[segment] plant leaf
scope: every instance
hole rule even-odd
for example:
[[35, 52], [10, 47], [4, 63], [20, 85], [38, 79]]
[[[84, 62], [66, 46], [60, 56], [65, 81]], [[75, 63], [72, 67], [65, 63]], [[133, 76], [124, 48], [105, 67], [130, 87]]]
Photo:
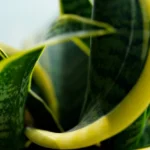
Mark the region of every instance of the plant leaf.
[[[87, 76], [88, 62], [88, 58], [85, 54], [89, 55], [90, 50], [89, 47], [90, 42], [88, 38], [83, 41], [78, 38], [73, 38], [71, 41], [57, 45], [53, 47], [49, 47], [44, 53], [43, 57], [41, 59], [42, 64], [48, 71], [49, 77], [52, 78], [53, 83], [55, 88], [56, 95], [59, 102], [59, 118], [60, 122], [65, 130], [66, 130], [74, 126], [77, 122], [79, 118], [80, 111], [83, 103], [84, 96], [84, 92], [86, 88], [87, 84]], [[83, 0], [78, 2], [75, 0], [73, 0], [71, 4], [68, 0], [61, 0], [59, 1], [60, 7], [60, 15], [69, 14], [73, 14], [78, 15], [89, 18], [91, 17], [91, 7], [90, 3], [87, 2], [87, 0]], [[76, 95], [77, 91], [79, 94], [79, 91], [81, 91], [79, 95]], [[78, 77], [74, 80], [72, 79], [76, 76]], [[69, 80], [66, 84], [65, 80], [67, 79]], [[72, 24], [70, 28], [74, 28]], [[47, 58], [47, 65], [45, 59], [45, 58]], [[66, 122], [65, 120], [67, 117], [68, 121]], [[69, 57], [71, 59], [65, 59]], [[78, 112], [75, 111], [78, 109]], [[57, 62], [55, 61], [57, 58]], [[84, 68], [86, 69], [81, 69]]]
[[[45, 71], [39, 63], [38, 62], [34, 68], [33, 75], [34, 80], [35, 80], [37, 85], [41, 87], [42, 94], [44, 94], [41, 96], [45, 95], [45, 97], [49, 99], [50, 107], [49, 109], [53, 109], [52, 110], [55, 114], [57, 118], [57, 101], [55, 100], [55, 96], [53, 92], [53, 88], [51, 82], [48, 78], [46, 73], [45, 72]], [[11, 56], [18, 52], [18, 51], [22, 51], [18, 49], [16, 49], [6, 44], [0, 42], [0, 48], [1, 48], [5, 51], [1, 51], [1, 56], [7, 58], [5, 57]], [[35, 97], [34, 100], [37, 100]], [[5, 54], [6, 53], [8, 54]]]
[[53, 113], [52, 111], [41, 97], [37, 95], [34, 91], [30, 90], [29, 92], [31, 95], [33, 97], [41, 103], [42, 103], [46, 110], [51, 114], [53, 119], [54, 119], [54, 121], [57, 125], [57, 126], [62, 133], [63, 131], [63, 129], [59, 123], [56, 117]]
[[[26, 135], [36, 143], [46, 147], [50, 147], [62, 149], [70, 149], [88, 146], [104, 140], [120, 132], [133, 123], [146, 108], [149, 103], [149, 89], [150, 91], [149, 83], [150, 73], [149, 75], [150, 53], [148, 59], [147, 59], [149, 35], [145, 32], [149, 31], [149, 24], [144, 13], [143, 5], [144, 5], [142, 1], [119, 1], [117, 0], [112, 2], [112, 5], [106, 1], [97, 1], [95, 3], [95, 12], [94, 16], [96, 19], [106, 21], [115, 26], [118, 30], [117, 34], [104, 36], [105, 37], [96, 38], [92, 40], [92, 47], [90, 71], [90, 79], [87, 98], [88, 98], [84, 108], [81, 121], [78, 126], [71, 131], [70, 132], [61, 134], [29, 128], [26, 129]], [[117, 149], [121, 146], [120, 142], [118, 145], [110, 145]], [[49, 141], [42, 141], [42, 138], [45, 138]], [[140, 94], [141, 88], [144, 89], [142, 94]], [[124, 139], [121, 132], [120, 138]], [[101, 13], [105, 8], [105, 14]], [[143, 125], [142, 123], [140, 127], [140, 132]], [[127, 147], [126, 142], [123, 148]], [[139, 127], [139, 126], [136, 126], [137, 131]], [[124, 5], [124, 9], [120, 8]], [[99, 9], [100, 13], [96, 13]], [[120, 20], [120, 22], [116, 22], [116, 20]], [[146, 65], [144, 63], [147, 58]], [[144, 64], [146, 69], [143, 69]], [[122, 18], [126, 18], [123, 21]], [[130, 150], [131, 147], [128, 145]], [[135, 69], [133, 73], [133, 68]]]
[[108, 24], [101, 22], [95, 21], [88, 18], [82, 17], [75, 15], [71, 15], [67, 14], [69, 15], [62, 15], [54, 22], [49, 30], [48, 29], [47, 37], [45, 38], [49, 39], [45, 41], [38, 44], [40, 45], [37, 46], [44, 45], [52, 45], [50, 46], [57, 44], [69, 41], [74, 38], [76, 37], [81, 38], [95, 37], [104, 35], [108, 34], [112, 34], [116, 32], [116, 31], [113, 27]]
[[[102, 20], [113, 25], [118, 31], [116, 35], [112, 35], [99, 38], [94, 38], [92, 41], [92, 51], [93, 53], [91, 59], [91, 70], [90, 77], [91, 83], [88, 89], [87, 102], [85, 103], [84, 116], [86, 118], [88, 118], [87, 112], [91, 110], [90, 117], [95, 119], [97, 118], [96, 115], [98, 116], [107, 114], [108, 112], [121, 102], [124, 97], [126, 96], [136, 83], [140, 75], [144, 65], [147, 58], [149, 34], [149, 24], [148, 20], [147, 15], [143, 7], [145, 7], [143, 2], [134, 0], [130, 1], [119, 1], [115, 0], [111, 4], [105, 1], [95, 1], [95, 8], [94, 19]], [[139, 119], [124, 131], [111, 139], [101, 143], [105, 150], [111, 148], [116, 150], [125, 149], [131, 150], [135, 148], [140, 137], [145, 123], [147, 118], [142, 115]], [[91, 107], [92, 103], [94, 105], [92, 109]], [[120, 8], [124, 5], [124, 9]], [[117, 23], [116, 20], [121, 20]], [[105, 14], [103, 7], [105, 8]], [[114, 13], [113, 10], [117, 10]], [[103, 15], [97, 15], [101, 13]], [[136, 105], [134, 104], [131, 103], [131, 105]], [[111, 16], [109, 18], [106, 16]], [[138, 43], [137, 41], [142, 41]], [[134, 72], [132, 71], [134, 68]], [[109, 43], [109, 45], [106, 44]], [[96, 100], [99, 99], [99, 101]]]
[[[56, 115], [51, 114], [53, 115], [51, 116], [56, 116], [56, 117], [58, 121], [58, 106], [57, 102], [58, 103], [56, 99], [56, 97], [52, 83], [52, 82], [43, 68], [40, 64], [37, 64], [34, 69], [33, 75], [33, 79], [37, 86], [40, 87], [40, 91], [43, 93], [41, 93], [42, 97], [44, 97], [47, 101], [48, 99], [49, 109], [53, 110], [51, 111], [52, 114], [52, 112]], [[38, 101], [39, 97], [37, 95], [35, 99], [37, 99]], [[44, 106], [48, 107], [46, 105], [48, 104], [44, 103]], [[40, 101], [40, 103], [41, 101], [43, 105], [44, 100], [43, 103], [41, 99]], [[33, 92], [32, 93], [33, 95]], [[35, 94], [34, 95], [35, 97]]]
[[[106, 0], [95, 0], [94, 7], [94, 19], [101, 20], [107, 22], [113, 25], [118, 31], [116, 34], [93, 38], [92, 43], [90, 67], [89, 84], [87, 96], [87, 100], [83, 109], [83, 113], [81, 115], [81, 122], [69, 132], [60, 134], [27, 127], [26, 132], [27, 137], [37, 144], [47, 147], [51, 147], [57, 149], [68, 149], [79, 148], [89, 146], [105, 140], [119, 133], [125, 129], [130, 125], [142, 114], [149, 104], [150, 90], [149, 83], [150, 85], [150, 75], [149, 71], [150, 63], [150, 54], [148, 54], [149, 40], [149, 23], [145, 13], [144, 2], [140, 0], [139, 1], [133, 0], [121, 0], [123, 1], [116, 0], [111, 2]], [[130, 149], [134, 147], [132, 142], [126, 143], [118, 143], [115, 145], [112, 144], [113, 139], [117, 139], [121, 138], [123, 142], [125, 141], [122, 133], [116, 136], [101, 144], [101, 146], [106, 148], [109, 142], [111, 147], [108, 149], [116, 149], [120, 150], [120, 147], [124, 149], [128, 148]], [[141, 125], [135, 126], [135, 130], [142, 131], [144, 123], [139, 118], [138, 121]], [[139, 140], [139, 136], [136, 140], [137, 131], [134, 136], [133, 125], [132, 127], [132, 134], [134, 137], [134, 141]], [[126, 140], [130, 140], [131, 136], [126, 139]], [[42, 141], [43, 137], [47, 140]], [[146, 120], [142, 116], [142, 120]], [[128, 132], [129, 130], [124, 131]]]
[[[149, 55], [146, 64], [141, 76], [138, 81], [134, 87], [119, 105], [112, 110], [111, 112], [92, 123], [88, 125], [84, 124], [81, 125], [85, 127], [83, 127], [66, 133], [55, 133], [47, 131], [37, 129], [33, 128], [26, 128], [26, 129], [25, 133], [28, 138], [35, 143], [44, 147], [47, 147], [57, 149], [72, 149], [79, 148], [92, 145], [109, 138], [110, 137], [116, 134], [124, 129], [134, 121], [144, 110], [148, 105], [149, 104], [150, 90], [149, 83], [150, 85], [150, 74], [149, 70], [150, 64], [150, 53]], [[144, 91], [140, 94], [141, 89]], [[133, 104], [136, 103], [136, 105], [129, 105], [133, 103]], [[141, 104], [141, 100], [142, 98], [142, 102]], [[44, 138], [45, 140], [42, 139]]]
[[[70, 1], [66, 0], [59, 0], [60, 8], [60, 15], [67, 14], [72, 14], [82, 16], [82, 17], [91, 18], [92, 11], [92, 7], [88, 1], [87, 0], [83, 0], [79, 2], [75, 0], [72, 0], [71, 4]], [[75, 38], [71, 40], [75, 45], [72, 46], [74, 47], [78, 46], [80, 50], [84, 50], [82, 51], [89, 55], [89, 53], [90, 49], [86, 47], [90, 47], [90, 40], [89, 38], [87, 39], [82, 40], [78, 38]], [[64, 42], [63, 47], [65, 47], [65, 43]], [[71, 41], [70, 44], [71, 46]]]
[[39, 47], [38, 49], [19, 53], [0, 62], [0, 96], [0, 113], [1, 111], [0, 120], [0, 149], [14, 150], [18, 150], [24, 146], [24, 138], [23, 134], [24, 128], [24, 110], [26, 97], [29, 89], [29, 85], [31, 74], [32, 71], [34, 66], [42, 51], [43, 47]]
[[[72, 39], [74, 43], [70, 42], [65, 43], [61, 44], [57, 44], [56, 46], [49, 46], [44, 52], [40, 60], [40, 62], [42, 66], [46, 71], [49, 76], [49, 78], [52, 82], [55, 90], [55, 94], [58, 100], [59, 118], [61, 124], [65, 130], [69, 129], [74, 126], [77, 122], [78, 121], [80, 112], [84, 97], [87, 81], [88, 58], [80, 49], [79, 46], [89, 55], [89, 47], [80, 40], [74, 35], [75, 32], [78, 37], [80, 31], [82, 32], [84, 28], [88, 37], [90, 36], [89, 30], [88, 28], [86, 32], [86, 27], [93, 28], [94, 26], [99, 30], [95, 31], [96, 35], [98, 32], [97, 31], [102, 29], [101, 28], [101, 23], [92, 21], [93, 20], [73, 15], [64, 15], [59, 18], [64, 18], [64, 22], [60, 19], [60, 25], [58, 21], [58, 23], [53, 25], [48, 33], [46, 38], [46, 40], [47, 38], [50, 42], [52, 37], [56, 34], [56, 36], [62, 33], [62, 38], [66, 33], [68, 40]], [[72, 33], [73, 37], [73, 38], [69, 36], [70, 32]], [[67, 119], [68, 117], [68, 122], [64, 121], [66, 117]], [[81, 29], [80, 27], [81, 23], [85, 28], [81, 26]], [[78, 112], [74, 111], [78, 108]], [[61, 40], [56, 41], [61, 43]], [[68, 82], [66, 84], [66, 80], [67, 78]], [[55, 30], [58, 32], [54, 32]], [[78, 95], [75, 93], [79, 93]], [[107, 31], [107, 26], [106, 29]], [[69, 29], [69, 34], [68, 32]]]

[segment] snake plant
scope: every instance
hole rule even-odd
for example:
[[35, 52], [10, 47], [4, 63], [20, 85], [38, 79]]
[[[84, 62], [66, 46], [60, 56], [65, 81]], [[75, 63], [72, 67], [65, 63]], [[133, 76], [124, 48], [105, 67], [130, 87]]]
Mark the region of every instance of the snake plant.
[[40, 42], [35, 40], [32, 45], [29, 45], [21, 51], [1, 42], [0, 44], [0, 126], [0, 149], [5, 150], [18, 150], [25, 149], [30, 150], [61, 149], [114, 150], [148, 150], [150, 145], [150, 109], [149, 105], [150, 101], [150, 54], [149, 50], [150, 32], [149, 24], [150, 16], [150, 0], [95, 0], [91, 1], [87, 0], [60, 0], [60, 15], [47, 29], [47, 31]]

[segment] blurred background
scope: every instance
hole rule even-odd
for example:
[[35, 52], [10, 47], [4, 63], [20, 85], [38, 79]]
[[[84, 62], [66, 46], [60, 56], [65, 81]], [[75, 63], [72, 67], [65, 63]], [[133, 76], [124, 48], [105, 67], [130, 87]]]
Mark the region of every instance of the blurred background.
[[59, 9], [58, 0], [0, 0], [0, 7], [1, 5], [0, 12], [0, 41], [17, 48], [21, 48], [24, 43], [28, 41], [25, 40], [32, 38], [32, 35], [35, 35], [36, 33], [43, 32], [45, 26], [47, 25], [57, 17], [59, 13]]

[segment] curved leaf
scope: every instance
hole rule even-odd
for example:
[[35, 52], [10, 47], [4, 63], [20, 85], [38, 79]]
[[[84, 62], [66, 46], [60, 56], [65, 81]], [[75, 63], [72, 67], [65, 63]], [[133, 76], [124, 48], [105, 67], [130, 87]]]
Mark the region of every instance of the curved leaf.
[[69, 15], [61, 15], [52, 25], [47, 34], [47, 37], [45, 38], [49, 39], [45, 41], [38, 44], [41, 45], [52, 45], [50, 46], [64, 42], [70, 41], [72, 39], [76, 37], [81, 38], [95, 37], [104, 35], [111, 34], [116, 32], [114, 28], [108, 24], [101, 22], [96, 21], [83, 17], [82, 17], [75, 15], [71, 15], [67, 14]]
[[[87, 82], [88, 59], [87, 55], [86, 55], [79, 49], [82, 48], [85, 53], [89, 55], [89, 47], [85, 45], [82, 41], [75, 37], [82, 35], [87, 35], [88, 37], [93, 36], [90, 31], [94, 26], [96, 35], [101, 30], [101, 26], [106, 27], [106, 31], [109, 27], [108, 26], [92, 20], [74, 15], [65, 15], [60, 17], [61, 19], [57, 23], [52, 26], [47, 34], [47, 38], [49, 42], [53, 36], [56, 36], [62, 33], [62, 37], [66, 35], [66, 39], [70, 40], [73, 39], [74, 43], [69, 42], [64, 44], [58, 44], [52, 47], [51, 44], [55, 44], [50, 42], [50, 45], [43, 54], [40, 60], [41, 64], [49, 75], [49, 79], [52, 80], [58, 101], [59, 115], [60, 122], [65, 130], [69, 129], [77, 123], [82, 105]], [[61, 42], [61, 37], [57, 42]], [[67, 117], [68, 122], [64, 121]], [[76, 44], [81, 45], [79, 47], [74, 44]], [[85, 29], [85, 34], [83, 30], [83, 29]], [[63, 37], [63, 42], [65, 39]], [[78, 112], [75, 111], [78, 109]], [[75, 93], [79, 93], [78, 95]], [[65, 81], [68, 80], [68, 82]]]
[[[79, 148], [92, 145], [105, 140], [119, 133], [125, 129], [130, 125], [142, 114], [149, 104], [150, 90], [149, 84], [150, 80], [150, 75], [149, 71], [150, 63], [150, 53], [147, 58], [149, 42], [149, 23], [144, 8], [144, 1], [128, 0], [121, 0], [123, 1], [116, 0], [108, 3], [107, 0], [103, 1], [95, 0], [94, 9], [94, 19], [101, 20], [107, 22], [113, 25], [118, 31], [116, 34], [93, 38], [92, 43], [90, 67], [89, 84], [87, 92], [87, 100], [84, 106], [83, 112], [81, 116], [81, 122], [69, 132], [60, 134], [31, 128], [26, 128], [26, 134], [33, 142], [46, 147], [50, 147], [58, 149], [68, 149]], [[111, 148], [119, 149], [121, 148], [126, 149], [128, 146], [128, 149], [134, 148], [131, 141], [128, 143], [118, 143], [114, 146], [112, 140], [121, 138], [123, 142], [125, 140], [122, 133], [109, 140]], [[136, 126], [136, 122], [131, 126], [133, 131], [133, 126], [135, 126], [135, 129], [141, 132], [143, 128], [143, 121], [139, 119], [141, 124]], [[136, 131], [134, 136], [134, 144], [139, 138]], [[105, 147], [107, 140], [100, 146]], [[132, 137], [126, 137], [126, 140], [130, 140]], [[43, 137], [47, 140], [42, 141]], [[146, 120], [142, 117], [144, 121]], [[124, 131], [128, 132], [129, 130]]]
[[[86, 39], [83, 41], [78, 38], [74, 37], [71, 41], [65, 43], [59, 44], [55, 46], [47, 48], [48, 50], [45, 51], [43, 57], [42, 55], [41, 62], [42, 64], [46, 69], [54, 85], [57, 97], [59, 104], [59, 118], [60, 122], [64, 128], [65, 130], [69, 129], [75, 125], [79, 119], [79, 116], [81, 108], [83, 103], [84, 95], [87, 84], [87, 82], [88, 58], [85, 54], [89, 55], [90, 49], [89, 47], [90, 43], [89, 39]], [[69, 14], [73, 14], [78, 15], [89, 18], [91, 17], [91, 7], [90, 3], [86, 0], [79, 1], [73, 0], [72, 0], [71, 4], [68, 0], [61, 0], [59, 1], [60, 5], [60, 15]], [[73, 24], [70, 24], [71, 28], [74, 28]], [[80, 94], [76, 95], [77, 91]], [[66, 78], [68, 82], [65, 82]], [[67, 122], [64, 120], [67, 118]], [[77, 77], [74, 79], [72, 78]], [[70, 59], [65, 59], [68, 58]]]
[[[39, 86], [42, 93], [41, 92], [42, 97], [44, 97], [46, 99], [49, 106], [52, 111], [51, 114], [53, 111], [58, 121], [58, 106], [57, 102], [56, 97], [52, 83], [52, 82], [45, 71], [40, 64], [37, 64], [35, 67], [33, 74], [33, 79], [36, 83], [38, 87]], [[36, 99], [40, 99], [37, 97], [36, 95]], [[45, 104], [44, 104], [45, 106], [47, 105]], [[54, 116], [53, 113], [52, 116]], [[42, 103], [42, 101], [41, 99], [42, 104], [44, 101]]]
[[52, 116], [55, 121], [54, 121], [57, 125], [57, 126], [62, 133], [63, 131], [63, 129], [59, 123], [55, 115], [56, 114], [53, 114], [52, 110], [48, 107], [44, 100], [33, 91], [31, 89], [29, 92], [31, 95], [33, 97], [41, 103], [42, 103], [45, 108]]
[[[100, 0], [102, 1], [95, 1], [94, 7], [95, 7], [94, 15], [94, 19], [100, 20], [111, 24], [118, 30], [117, 34], [98, 38], [93, 38], [92, 43], [91, 62], [90, 85], [88, 88], [87, 101], [85, 104], [83, 112], [84, 115], [83, 122], [86, 122], [90, 116], [91, 117], [90, 122], [97, 119], [98, 116], [102, 116], [106, 114], [122, 101], [122, 99], [126, 96], [136, 83], [143, 69], [147, 55], [149, 43], [149, 24], [144, 2], [140, 1], [132, 0], [122, 0], [121, 2], [117, 0], [111, 2], [111, 4], [106, 1]], [[144, 126], [142, 125], [146, 123], [146, 119], [143, 114], [139, 119], [123, 132], [108, 140], [102, 143], [101, 144], [104, 149], [109, 149], [111, 148], [116, 150], [125, 149], [131, 150], [135, 148], [140, 137]], [[122, 9], [121, 6], [125, 6]], [[119, 22], [115, 21], [119, 19]], [[133, 102], [131, 105], [135, 105]], [[91, 109], [91, 104], [93, 106]]]
[[[150, 53], [144, 69], [138, 81], [134, 87], [118, 106], [114, 108], [111, 112], [92, 123], [86, 126], [79, 129], [64, 133], [55, 133], [47, 131], [37, 129], [33, 128], [26, 128], [25, 134], [30, 140], [44, 147], [47, 147], [57, 149], [70, 149], [81, 148], [87, 146], [89, 146], [109, 138], [110, 137], [118, 133], [123, 130], [131, 124], [145, 109], [149, 104], [150, 90], [149, 83], [150, 85], [150, 74], [149, 70], [150, 64]], [[140, 93], [141, 89], [143, 89], [143, 93]], [[136, 102], [136, 106], [130, 104], [135, 104]], [[142, 99], [142, 104], [141, 102]], [[42, 139], [44, 138], [45, 140]]]

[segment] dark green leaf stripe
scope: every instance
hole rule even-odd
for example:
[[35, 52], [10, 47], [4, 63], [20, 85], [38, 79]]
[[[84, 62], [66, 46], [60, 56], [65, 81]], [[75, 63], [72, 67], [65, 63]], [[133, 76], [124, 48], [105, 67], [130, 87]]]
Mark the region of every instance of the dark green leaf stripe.
[[25, 100], [28, 92], [31, 73], [34, 66], [42, 51], [43, 47], [38, 48], [38, 49], [26, 52], [21, 52], [0, 62], [0, 149], [5, 150], [20, 150], [24, 145], [23, 141], [24, 137], [23, 133], [24, 127], [24, 114]]
[[[132, 0], [115, 0], [111, 2], [107, 0], [103, 0], [99, 1], [97, 0], [94, 4], [94, 19], [99, 21], [103, 21], [109, 23], [115, 27], [119, 31], [114, 35], [110, 35], [102, 37], [94, 38], [92, 40], [91, 60], [90, 67], [90, 83], [87, 92], [87, 101], [84, 107], [83, 114], [84, 114], [80, 125], [85, 124], [85, 122], [92, 122], [99, 117], [104, 115], [111, 111], [128, 93], [136, 83], [143, 69], [144, 64], [147, 57], [148, 47], [148, 40], [149, 36], [145, 39], [145, 29], [148, 35], [149, 35], [148, 29], [150, 28], [144, 28], [146, 23], [148, 27], [148, 20], [147, 22], [142, 18], [145, 18], [141, 5], [140, 1]], [[134, 124], [125, 131], [108, 141], [104, 142], [104, 147], [110, 149], [110, 147], [116, 150], [125, 149], [132, 149], [136, 146], [131, 144], [136, 142], [139, 138], [138, 134], [141, 133], [145, 119], [141, 116]], [[114, 141], [116, 142], [114, 145]]]

